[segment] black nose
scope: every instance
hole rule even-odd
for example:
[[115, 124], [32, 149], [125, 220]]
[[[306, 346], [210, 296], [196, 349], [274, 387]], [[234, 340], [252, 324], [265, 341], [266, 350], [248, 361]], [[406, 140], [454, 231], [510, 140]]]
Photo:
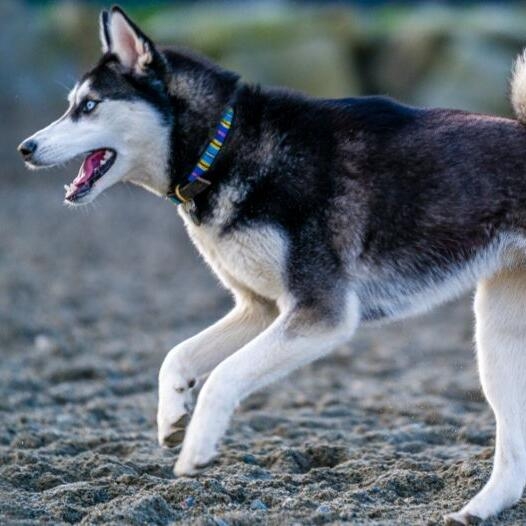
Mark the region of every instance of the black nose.
[[37, 142], [33, 140], [27, 140], [23, 142], [18, 146], [18, 150], [24, 158], [26, 160], [30, 159], [36, 150], [37, 148]]

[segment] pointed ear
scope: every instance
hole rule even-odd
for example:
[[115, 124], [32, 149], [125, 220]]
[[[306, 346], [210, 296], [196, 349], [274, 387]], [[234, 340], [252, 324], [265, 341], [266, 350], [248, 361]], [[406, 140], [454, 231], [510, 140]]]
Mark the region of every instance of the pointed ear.
[[127, 16], [119, 7], [114, 6], [109, 13], [102, 11], [100, 19], [100, 33], [104, 53], [108, 51], [116, 55], [123, 66], [139, 73], [144, 72], [153, 61], [155, 52], [153, 44], [150, 40]]

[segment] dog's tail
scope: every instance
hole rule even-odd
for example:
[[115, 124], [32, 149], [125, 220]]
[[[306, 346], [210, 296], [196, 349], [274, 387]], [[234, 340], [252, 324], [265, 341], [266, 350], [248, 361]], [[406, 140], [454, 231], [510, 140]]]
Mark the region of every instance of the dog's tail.
[[517, 119], [521, 123], [526, 125], [526, 49], [517, 58], [513, 67], [510, 89], [510, 97], [512, 106]]

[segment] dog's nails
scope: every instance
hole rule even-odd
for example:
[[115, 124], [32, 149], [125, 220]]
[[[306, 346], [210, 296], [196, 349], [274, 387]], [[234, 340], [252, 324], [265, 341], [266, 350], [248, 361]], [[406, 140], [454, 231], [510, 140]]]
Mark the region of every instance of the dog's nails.
[[173, 423], [171, 427], [174, 429], [181, 428], [185, 428], [188, 424], [190, 419], [188, 414], [184, 413], [175, 423]]
[[184, 414], [174, 423], [170, 427], [172, 432], [163, 438], [163, 446], [170, 448], [175, 447], [183, 442], [185, 433], [185, 429], [189, 422], [189, 416], [186, 414]]
[[452, 513], [444, 517], [445, 526], [468, 526], [477, 525], [481, 523], [482, 519], [473, 515], [467, 514], [456, 513]]

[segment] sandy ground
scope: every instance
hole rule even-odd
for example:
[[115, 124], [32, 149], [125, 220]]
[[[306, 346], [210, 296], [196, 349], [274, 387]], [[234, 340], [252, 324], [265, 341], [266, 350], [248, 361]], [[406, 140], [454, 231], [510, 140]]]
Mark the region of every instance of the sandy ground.
[[[289, 379], [249, 398], [235, 415], [218, 463], [200, 477], [175, 479], [171, 470], [178, 451], [158, 448], [155, 434], [156, 376], [164, 355], [171, 347], [225, 312], [231, 302], [190, 246], [173, 206], [141, 191], [122, 188], [111, 190], [89, 209], [68, 210], [61, 205], [61, 181], [30, 176], [17, 187], [2, 187], [0, 197], [0, 504], [0, 524], [186, 524], [190, 525], [395, 524], [440, 524], [442, 513], [458, 508], [483, 485], [490, 472], [494, 434], [493, 417], [479, 390], [473, 353], [470, 304], [468, 298], [419, 319], [382, 328], [362, 330], [349, 346], [295, 374]], [[525, 502], [487, 524], [525, 524]]]

